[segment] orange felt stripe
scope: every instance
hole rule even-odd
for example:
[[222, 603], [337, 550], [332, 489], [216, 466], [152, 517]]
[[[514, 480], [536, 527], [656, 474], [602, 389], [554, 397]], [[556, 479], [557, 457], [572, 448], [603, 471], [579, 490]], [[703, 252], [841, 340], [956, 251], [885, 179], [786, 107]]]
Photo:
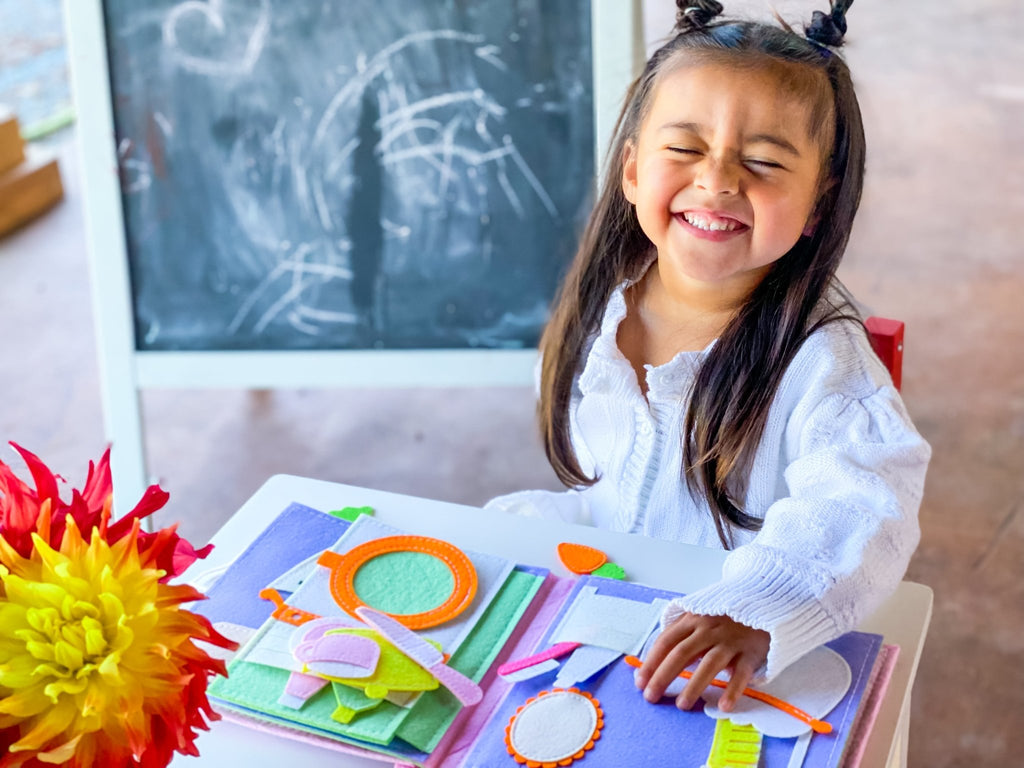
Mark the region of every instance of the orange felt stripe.
[[569, 571], [579, 574], [588, 574], [606, 563], [608, 558], [605, 553], [595, 548], [580, 544], [567, 542], [557, 544], [557, 551], [559, 558]]
[[[783, 700], [759, 690], [747, 687], [743, 689], [742, 694], [768, 704], [782, 711], [811, 726], [814, 732], [824, 734], [831, 733], [833, 727], [830, 723], [816, 719], [802, 710]], [[623, 660], [630, 666], [638, 668], [643, 664], [637, 657], [626, 655]], [[710, 685], [726, 689], [728, 682], [717, 679], [712, 679]], [[678, 676], [687, 679], [692, 679], [692, 673], [684, 669]]]

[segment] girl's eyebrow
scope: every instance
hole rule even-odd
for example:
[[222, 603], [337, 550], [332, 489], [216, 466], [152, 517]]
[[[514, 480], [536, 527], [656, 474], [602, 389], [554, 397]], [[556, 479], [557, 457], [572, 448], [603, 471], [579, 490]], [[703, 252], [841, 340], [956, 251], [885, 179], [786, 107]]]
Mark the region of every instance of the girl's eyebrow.
[[[791, 142], [777, 135], [768, 133], [758, 133], [745, 138], [745, 143], [766, 143], [776, 147], [798, 158], [801, 157], [801, 153]], [[660, 126], [659, 131], [674, 130], [681, 130], [701, 136], [704, 132], [704, 128], [700, 123], [684, 122], [670, 122]]]
[[772, 134], [756, 134], [747, 138], [747, 143], [767, 143], [799, 158], [801, 154], [797, 148], [791, 143], [785, 139]]

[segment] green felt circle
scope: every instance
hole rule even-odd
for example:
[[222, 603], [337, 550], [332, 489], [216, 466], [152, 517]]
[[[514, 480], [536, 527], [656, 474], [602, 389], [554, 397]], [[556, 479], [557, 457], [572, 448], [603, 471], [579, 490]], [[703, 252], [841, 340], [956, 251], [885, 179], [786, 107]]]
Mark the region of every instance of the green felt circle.
[[357, 570], [353, 584], [355, 593], [361, 601], [370, 607], [385, 613], [400, 615], [421, 613], [435, 609], [448, 599], [455, 588], [454, 577], [447, 564], [432, 555], [420, 552], [400, 551], [382, 554], [370, 559]]

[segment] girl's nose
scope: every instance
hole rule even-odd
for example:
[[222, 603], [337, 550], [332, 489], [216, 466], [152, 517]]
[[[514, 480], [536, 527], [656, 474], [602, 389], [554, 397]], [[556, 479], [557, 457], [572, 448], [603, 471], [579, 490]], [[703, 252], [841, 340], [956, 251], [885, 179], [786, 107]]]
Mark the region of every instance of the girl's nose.
[[730, 195], [739, 193], [740, 175], [734, 164], [711, 156], [706, 156], [699, 166], [696, 174], [695, 183], [697, 187], [704, 190], [713, 195]]

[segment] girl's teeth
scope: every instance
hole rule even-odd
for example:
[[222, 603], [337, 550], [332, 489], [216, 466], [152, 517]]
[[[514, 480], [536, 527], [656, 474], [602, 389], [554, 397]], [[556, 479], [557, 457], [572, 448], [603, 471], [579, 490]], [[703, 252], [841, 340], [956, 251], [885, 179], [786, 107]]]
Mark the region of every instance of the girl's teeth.
[[714, 221], [689, 213], [683, 213], [684, 219], [693, 226], [708, 231], [732, 231], [736, 229], [737, 225], [735, 221], [724, 219]]

